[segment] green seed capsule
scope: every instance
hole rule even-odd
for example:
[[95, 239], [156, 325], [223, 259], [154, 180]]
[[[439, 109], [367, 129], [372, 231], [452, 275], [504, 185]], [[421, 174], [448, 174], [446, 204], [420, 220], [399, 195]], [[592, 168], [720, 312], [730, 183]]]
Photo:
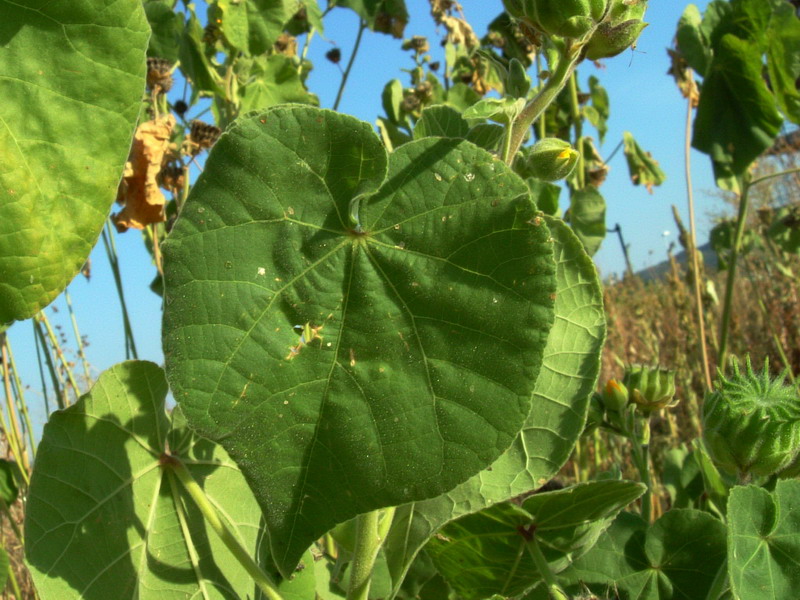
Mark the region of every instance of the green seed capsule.
[[589, 33], [605, 16], [608, 6], [609, 0], [504, 0], [505, 9], [512, 16], [524, 22], [545, 34], [573, 38], [580, 38]]
[[634, 44], [647, 24], [642, 21], [647, 7], [647, 0], [612, 0], [611, 6], [606, 17], [592, 35], [585, 48], [585, 56], [591, 60], [596, 60], [616, 56]]
[[784, 384], [784, 378], [770, 379], [767, 364], [761, 374], [755, 374], [748, 358], [744, 375], [740, 371], [738, 363], [733, 363], [733, 376], [729, 378], [722, 377], [716, 386], [716, 390], [705, 397], [703, 405], [703, 436], [707, 450], [717, 466], [744, 479], [777, 475], [781, 477], [792, 477], [800, 472], [800, 397], [793, 388]]
[[675, 372], [664, 369], [639, 365], [630, 366], [624, 375], [623, 382], [627, 387], [630, 400], [636, 404], [639, 411], [645, 414], [658, 410], [675, 406], [679, 400], [674, 399], [675, 391]]
[[532, 146], [527, 159], [527, 167], [530, 173], [538, 179], [549, 182], [565, 178], [572, 172], [580, 157], [580, 153], [572, 147], [569, 143], [557, 138], [544, 138]]
[[629, 395], [626, 386], [614, 379], [609, 379], [603, 391], [602, 398], [604, 406], [610, 411], [620, 412], [628, 403]]

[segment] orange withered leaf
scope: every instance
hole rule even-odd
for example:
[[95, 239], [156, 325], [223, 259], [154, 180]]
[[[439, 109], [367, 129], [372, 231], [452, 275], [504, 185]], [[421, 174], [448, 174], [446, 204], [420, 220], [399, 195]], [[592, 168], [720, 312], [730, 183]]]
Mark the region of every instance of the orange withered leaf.
[[164, 205], [166, 199], [159, 187], [157, 177], [161, 169], [165, 153], [169, 147], [170, 137], [175, 124], [175, 118], [171, 114], [162, 118], [141, 123], [136, 130], [131, 150], [119, 188], [117, 200], [124, 208], [112, 218], [119, 232], [124, 232], [130, 228], [143, 229], [146, 225], [165, 221]]

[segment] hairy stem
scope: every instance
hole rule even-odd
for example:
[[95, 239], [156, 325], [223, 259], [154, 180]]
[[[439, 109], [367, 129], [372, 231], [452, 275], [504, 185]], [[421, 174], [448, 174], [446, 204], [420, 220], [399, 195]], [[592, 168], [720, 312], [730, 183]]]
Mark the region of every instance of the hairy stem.
[[550, 598], [554, 600], [569, 600], [569, 596], [563, 590], [558, 583], [555, 575], [548, 564], [535, 537], [530, 542], [526, 543], [526, 547], [538, 570], [547, 587]]
[[568, 45], [562, 53], [555, 71], [551, 75], [539, 92], [525, 107], [512, 125], [512, 133], [510, 141], [510, 151], [505, 163], [510, 165], [522, 144], [528, 129], [552, 102], [567, 83], [580, 58], [581, 45]]
[[183, 462], [172, 456], [162, 457], [162, 463], [173, 471], [208, 523], [237, 560], [245, 569], [269, 600], [283, 600], [271, 578], [261, 568], [254, 560], [226, 524], [222, 520], [202, 489], [189, 472]]
[[351, 574], [350, 585], [347, 595], [347, 600], [368, 600], [372, 573], [377, 555], [387, 536], [394, 514], [394, 508], [390, 508], [383, 511], [378, 510], [359, 515], [356, 522], [356, 542]]

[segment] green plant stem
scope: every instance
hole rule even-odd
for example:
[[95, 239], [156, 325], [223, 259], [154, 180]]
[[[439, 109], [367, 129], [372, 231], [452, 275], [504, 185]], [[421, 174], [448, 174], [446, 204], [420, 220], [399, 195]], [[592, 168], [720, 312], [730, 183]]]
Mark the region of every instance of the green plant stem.
[[[650, 455], [649, 450], [650, 428], [650, 421], [649, 417], [637, 417], [634, 413], [633, 420], [634, 435], [630, 437], [632, 444], [632, 449], [633, 459], [639, 473], [641, 481], [647, 488], [641, 498], [641, 515], [645, 522], [649, 524], [652, 516], [652, 485], [650, 473]], [[637, 430], [641, 427], [641, 431]]]
[[389, 508], [382, 511], [378, 510], [359, 515], [356, 520], [356, 537], [353, 562], [351, 567], [350, 584], [347, 595], [347, 600], [368, 600], [372, 574], [378, 553], [386, 538], [394, 515], [395, 508]]
[[107, 222], [102, 234], [102, 238], [113, 274], [117, 291], [121, 306], [125, 336], [126, 350], [126, 359], [138, 359], [133, 333], [126, 305], [119, 266], [119, 262], [113, 232], [112, 233], [110, 222]]
[[12, 565], [11, 561], [9, 559], [8, 570], [8, 581], [10, 582], [15, 598], [20, 599], [24, 597], [21, 592]]
[[[691, 149], [693, 106], [693, 101], [691, 94], [687, 101], [687, 113], [685, 127], [684, 162], [685, 166], [685, 178], [687, 189], [687, 197], [689, 214], [690, 236], [690, 250], [694, 277], [694, 284], [693, 288], [698, 328], [699, 346], [706, 389], [710, 390], [713, 386], [707, 348], [705, 323], [702, 300], [699, 263], [696, 240], [697, 241], [691, 167]], [[689, 84], [692, 84], [692, 70], [688, 69]]]
[[351, 55], [345, 70], [342, 75], [342, 78], [333, 107], [334, 111], [338, 110], [347, 81], [359, 49], [364, 30], [366, 29], [366, 24], [362, 19], [359, 23], [359, 28]]
[[271, 578], [262, 570], [236, 538], [233, 533], [221, 519], [201, 488], [191, 475], [183, 462], [173, 456], [162, 458], [163, 464], [171, 468], [206, 520], [233, 555], [253, 579], [256, 584], [269, 600], [283, 600]]
[[65, 289], [64, 294], [71, 321], [80, 359], [81, 359], [87, 386], [91, 383], [91, 377], [90, 368], [85, 353], [84, 344], [78, 326], [74, 311], [72, 306], [71, 297], [67, 289]]
[[6, 401], [6, 406], [8, 413], [8, 424], [3, 416], [3, 432], [7, 440], [8, 444], [20, 466], [20, 471], [26, 472], [30, 467], [15, 410], [11, 385], [10, 369], [6, 347], [6, 337], [4, 333], [0, 338], [0, 349], [2, 360], [3, 381]]
[[21, 382], [10, 343], [6, 340], [5, 349], [7, 350], [9, 362], [14, 379], [13, 380], [15, 393], [17, 401], [17, 409], [24, 419], [25, 427], [28, 438], [31, 458], [35, 458], [36, 447], [33, 432], [33, 428], [23, 391], [24, 387]]
[[745, 174], [741, 179], [740, 186], [742, 190], [739, 200], [739, 204], [734, 241], [730, 255], [721, 322], [718, 361], [718, 369], [724, 374], [726, 369], [731, 312], [738, 260], [745, 229], [749, 204], [749, 193], [751, 185], [749, 174]]
[[555, 576], [541, 550], [534, 534], [534, 538], [529, 542], [525, 544], [531, 557], [547, 587], [549, 596], [555, 600], [570, 600], [569, 597], [559, 585]]
[[713, 581], [705, 600], [718, 600], [728, 587], [728, 572], [727, 574], [728, 561], [727, 556], [723, 561]]
[[577, 74], [573, 71], [570, 76], [569, 80], [570, 92], [570, 103], [571, 117], [573, 121], [575, 136], [573, 145], [579, 152], [579, 160], [576, 168], [578, 179], [578, 185], [579, 189], [583, 189], [586, 185], [585, 178], [585, 158], [581, 150], [582, 128], [582, 121], [580, 117], [580, 105], [578, 97]]
[[[538, 128], [539, 139], [544, 139], [546, 136], [546, 119], [543, 111], [536, 123]], [[537, 82], [542, 83], [541, 73], [542, 75], [542, 54], [540, 51], [536, 56]]]
[[24, 547], [24, 538], [22, 533], [13, 517], [9, 506], [4, 499], [0, 498], [0, 509], [6, 516], [9, 522], [9, 524], [15, 535]]
[[740, 182], [742, 192], [740, 197], [734, 241], [729, 262], [720, 331], [719, 354], [718, 367], [721, 372], [725, 373], [728, 350], [728, 343], [732, 303], [736, 274], [737, 263], [745, 230], [749, 201], [749, 192], [752, 187], [767, 180], [800, 172], [800, 168], [793, 168], [787, 170], [769, 174], [751, 180], [749, 173], [745, 173]]
[[524, 108], [513, 124], [510, 153], [503, 161], [509, 166], [523, 142], [526, 134], [531, 125], [540, 117], [567, 83], [580, 58], [581, 45], [568, 45], [560, 57], [557, 68], [547, 81], [539, 92]]
[[620, 141], [614, 149], [605, 160], [604, 159], [602, 165], [606, 165], [610, 162], [623, 146], [624, 142], [624, 138], [623, 140], [620, 140]]
[[47, 345], [45, 336], [42, 330], [42, 326], [39, 320], [35, 318], [32, 321], [36, 337], [45, 355], [46, 361], [50, 374], [59, 409], [66, 408], [65, 396], [67, 391], [64, 389], [63, 380], [54, 363], [53, 358]]
[[45, 414], [49, 415], [50, 411], [49, 404], [49, 395], [47, 391], [44, 372], [44, 368], [42, 362], [42, 351], [40, 338], [35, 320], [31, 320], [34, 332], [34, 337], [37, 361], [42, 391], [45, 407]]
[[[80, 397], [80, 391], [71, 368], [49, 321], [44, 311], [40, 311], [37, 318], [45, 327], [49, 341], [60, 363], [70, 385], [73, 389], [76, 398]], [[69, 404], [68, 398], [65, 393], [65, 401], [68, 406]]]

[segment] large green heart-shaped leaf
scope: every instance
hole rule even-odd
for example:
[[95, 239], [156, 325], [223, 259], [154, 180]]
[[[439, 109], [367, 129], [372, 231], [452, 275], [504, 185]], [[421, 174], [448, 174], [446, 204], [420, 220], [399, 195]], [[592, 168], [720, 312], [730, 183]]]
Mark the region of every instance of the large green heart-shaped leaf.
[[740, 39], [730, 34], [723, 36], [715, 48], [715, 54], [703, 84], [695, 122], [695, 128], [692, 145], [711, 157], [717, 179], [741, 175], [760, 154], [771, 145], [782, 123], [782, 119], [776, 107], [776, 100], [764, 82], [762, 74], [763, 66], [761, 48], [754, 42]]
[[[705, 599], [714, 580], [724, 563], [726, 531], [723, 523], [708, 513], [695, 510], [673, 509], [666, 513], [649, 527], [640, 516], [630, 513], [621, 514], [597, 543], [592, 550], [559, 575], [559, 581], [569, 593], [577, 594], [589, 589], [596, 594], [604, 596], [610, 592], [622, 600], [690, 600]], [[543, 600], [549, 597], [540, 585], [526, 600]], [[760, 598], [760, 596], [744, 596], [750, 598]]]
[[[368, 124], [329, 111], [295, 106], [281, 107], [239, 121], [217, 143], [164, 249], [166, 297], [164, 343], [169, 383], [193, 426], [224, 445], [244, 471], [265, 512], [276, 562], [286, 574], [311, 542], [333, 526], [366, 511], [440, 495], [488, 466], [513, 442], [530, 410], [532, 392], [553, 317], [554, 265], [549, 231], [537, 214], [524, 183], [491, 154], [461, 140], [429, 138], [404, 145], [390, 159]], [[360, 228], [350, 221], [359, 212]]]
[[[255, 589], [252, 579], [217, 537], [169, 471], [162, 470], [160, 458], [167, 452], [179, 456], [243, 546], [254, 556], [263, 555], [265, 531], [259, 508], [236, 465], [219, 446], [188, 431], [177, 411], [170, 422], [163, 406], [168, 387], [162, 370], [150, 362], [126, 362], [103, 373], [90, 392], [71, 408], [54, 413], [45, 427], [37, 456], [26, 509], [26, 554], [39, 594], [44, 600], [78, 598], [84, 600], [135, 599], [234, 598], [254, 597]], [[307, 587], [309, 581], [285, 582], [286, 590]], [[287, 599], [304, 597], [287, 593]]]
[[779, 105], [785, 116], [796, 124], [800, 124], [800, 90], [797, 85], [797, 81], [800, 76], [800, 21], [797, 17], [796, 8], [788, 3], [777, 0], [771, 0], [773, 7], [773, 13], [770, 20], [767, 36], [769, 43], [767, 51], [767, 62], [771, 85]]
[[533, 555], [531, 545], [536, 545], [552, 571], [557, 573], [567, 567], [572, 559], [586, 553], [623, 508], [640, 496], [647, 488], [636, 482], [607, 480], [582, 483], [566, 489], [532, 495], [519, 506], [513, 503], [502, 503], [475, 514], [466, 516], [445, 526], [425, 547], [439, 571], [462, 598], [469, 600], [482, 600], [493, 594], [513, 596], [523, 593], [540, 581], [542, 577]]
[[567, 459], [584, 427], [588, 402], [597, 380], [606, 328], [602, 291], [593, 262], [586, 253], [581, 242], [564, 222], [558, 219], [544, 218], [555, 241], [557, 288], [555, 303], [555, 321], [548, 338], [541, 371], [535, 386], [532, 409], [519, 435], [510, 448], [490, 467], [443, 496], [402, 506], [397, 509], [385, 547], [396, 593], [419, 551], [437, 530], [447, 522], [538, 488], [555, 475]]
[[728, 570], [733, 591], [737, 598], [754, 598], [775, 600], [795, 597], [800, 586], [800, 480], [783, 480], [777, 482], [776, 489], [772, 493], [755, 486], [737, 486], [731, 491], [728, 507], [729, 530], [728, 547]]
[[0, 104], [0, 323], [30, 317], [53, 300], [63, 290], [86, 261], [114, 201], [139, 111], [144, 87], [145, 59], [149, 30], [140, 0], [17, 0], [0, 0], [0, 96], [4, 100]]

